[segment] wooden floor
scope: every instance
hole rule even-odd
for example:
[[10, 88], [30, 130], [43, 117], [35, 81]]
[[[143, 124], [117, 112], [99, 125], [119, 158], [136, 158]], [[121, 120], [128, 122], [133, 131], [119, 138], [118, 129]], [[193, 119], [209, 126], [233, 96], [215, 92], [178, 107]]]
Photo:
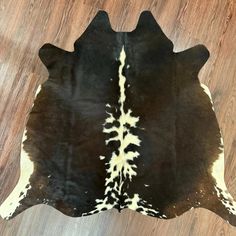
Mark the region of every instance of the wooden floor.
[[[84, 0], [0, 0], [0, 202], [4, 199], [14, 187], [19, 177], [19, 155], [20, 141], [27, 116], [31, 106], [36, 86], [47, 78], [47, 71], [40, 62], [37, 54], [39, 49], [44, 43], [49, 42], [59, 47], [72, 51], [74, 42], [81, 34], [99, 9], [108, 11], [113, 29], [117, 31], [130, 31], [135, 28], [140, 12], [144, 10], [150, 9], [166, 34], [174, 43], [176, 51], [180, 51], [200, 43], [206, 45], [211, 54], [210, 59], [201, 71], [199, 76], [201, 81], [208, 85], [212, 93], [216, 113], [225, 141], [225, 180], [232, 195], [236, 198], [236, 79], [236, 0], [160, 0], [156, 1], [146, 0], [92, 0], [88, 1]], [[159, 220], [126, 210], [120, 214], [114, 210], [83, 218], [71, 218], [63, 215], [54, 209], [44, 205], [38, 205], [26, 211], [10, 221], [0, 220], [0, 235], [5, 236], [70, 235], [110, 235], [114, 236], [119, 235], [175, 235], [208, 235], [236, 235], [236, 228], [229, 225], [213, 213], [204, 209], [192, 210], [173, 220]]]

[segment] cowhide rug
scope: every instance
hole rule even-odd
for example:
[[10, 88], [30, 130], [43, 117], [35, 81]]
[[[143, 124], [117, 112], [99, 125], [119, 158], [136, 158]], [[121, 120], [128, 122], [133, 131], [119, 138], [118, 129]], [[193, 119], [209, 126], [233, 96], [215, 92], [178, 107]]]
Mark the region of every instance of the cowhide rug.
[[119, 210], [127, 208], [137, 211], [145, 215], [168, 219], [178, 216], [192, 208], [203, 207], [215, 212], [230, 223], [236, 226], [236, 204], [226, 187], [224, 180], [224, 154], [223, 141], [208, 88], [198, 80], [198, 73], [209, 57], [209, 52], [204, 46], [199, 45], [179, 53], [173, 53], [173, 43], [165, 36], [150, 12], [142, 12], [136, 28], [131, 32], [116, 32], [112, 30], [107, 13], [100, 11], [81, 37], [75, 43], [75, 52], [68, 52], [46, 43], [39, 51], [39, 55], [49, 72], [49, 79], [40, 86], [27, 123], [22, 141], [21, 160], [21, 174], [17, 185], [0, 208], [0, 216], [9, 219], [31, 206], [42, 203], [47, 204], [70, 216], [84, 216], [115, 208]]

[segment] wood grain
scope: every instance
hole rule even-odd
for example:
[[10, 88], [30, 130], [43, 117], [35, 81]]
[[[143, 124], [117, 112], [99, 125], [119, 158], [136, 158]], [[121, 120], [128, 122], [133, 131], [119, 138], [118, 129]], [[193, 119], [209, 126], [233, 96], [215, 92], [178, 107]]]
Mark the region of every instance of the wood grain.
[[[232, 195], [236, 198], [236, 125], [235, 121], [236, 113], [236, 0], [219, 0], [202, 0], [161, 0], [157, 1], [145, 0], [141, 1], [129, 0], [76, 0], [51, 0], [0, 0], [0, 203], [9, 194], [14, 187], [19, 177], [19, 157], [20, 141], [27, 115], [31, 107], [36, 86], [47, 78], [47, 72], [37, 56], [39, 49], [44, 43], [48, 42], [72, 52], [74, 41], [80, 36], [99, 9], [108, 11], [113, 29], [117, 31], [130, 31], [135, 28], [140, 12], [147, 9], [151, 10], [164, 32], [173, 42], [175, 46], [174, 51], [180, 51], [200, 43], [206, 45], [212, 55], [199, 75], [201, 81], [208, 85], [212, 94], [216, 113], [223, 135], [225, 143], [225, 180]], [[43, 204], [29, 209], [10, 221], [0, 220], [0, 235], [20, 236], [33, 235], [150, 235], [236, 235], [236, 229], [208, 210], [202, 209], [192, 210], [173, 220], [159, 220], [126, 210], [120, 214], [114, 210], [83, 218], [71, 218], [63, 215], [54, 209]]]

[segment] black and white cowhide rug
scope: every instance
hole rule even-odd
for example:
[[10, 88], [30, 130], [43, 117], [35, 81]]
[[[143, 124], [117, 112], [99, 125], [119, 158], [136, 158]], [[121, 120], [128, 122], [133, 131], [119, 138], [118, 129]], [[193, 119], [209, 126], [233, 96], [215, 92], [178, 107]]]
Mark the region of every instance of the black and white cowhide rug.
[[21, 174], [17, 185], [0, 207], [0, 215], [8, 220], [32, 205], [43, 203], [47, 204], [70, 216], [84, 216], [115, 208], [119, 210], [128, 208], [150, 216], [168, 219], [178, 216], [192, 208], [203, 207], [215, 212], [231, 224], [236, 226], [236, 204], [226, 187], [224, 180], [224, 154], [223, 141], [208, 88], [198, 80], [198, 72], [210, 56], [205, 46], [199, 45], [179, 53], [173, 53], [173, 43], [165, 36], [150, 12], [146, 11], [141, 14], [136, 29], [130, 32], [115, 32], [111, 27], [107, 13], [100, 11], [83, 34], [75, 43], [75, 52], [68, 52], [46, 43], [39, 51], [39, 55], [49, 72], [49, 79], [39, 87], [23, 136], [21, 154]]

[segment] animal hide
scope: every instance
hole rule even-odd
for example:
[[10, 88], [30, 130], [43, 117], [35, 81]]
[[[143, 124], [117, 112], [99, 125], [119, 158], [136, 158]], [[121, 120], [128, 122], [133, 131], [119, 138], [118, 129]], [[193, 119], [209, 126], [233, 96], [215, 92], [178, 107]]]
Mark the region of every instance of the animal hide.
[[215, 212], [231, 224], [236, 225], [236, 204], [226, 187], [224, 180], [224, 155], [223, 142], [208, 88], [198, 81], [198, 72], [210, 56], [205, 46], [199, 45], [179, 53], [173, 53], [173, 43], [165, 36], [150, 12], [145, 11], [141, 15], [135, 30], [128, 32], [116, 32], [111, 28], [107, 14], [100, 11], [83, 34], [75, 43], [75, 52], [68, 52], [46, 43], [39, 51], [39, 56], [49, 72], [49, 79], [40, 86], [27, 123], [22, 141], [21, 160], [21, 174], [16, 187], [0, 207], [0, 215], [4, 218], [11, 218], [31, 206], [42, 203], [47, 204], [70, 216], [84, 216], [115, 208], [119, 210], [128, 208], [153, 217], [169, 219], [178, 216], [192, 208], [203, 207]]

